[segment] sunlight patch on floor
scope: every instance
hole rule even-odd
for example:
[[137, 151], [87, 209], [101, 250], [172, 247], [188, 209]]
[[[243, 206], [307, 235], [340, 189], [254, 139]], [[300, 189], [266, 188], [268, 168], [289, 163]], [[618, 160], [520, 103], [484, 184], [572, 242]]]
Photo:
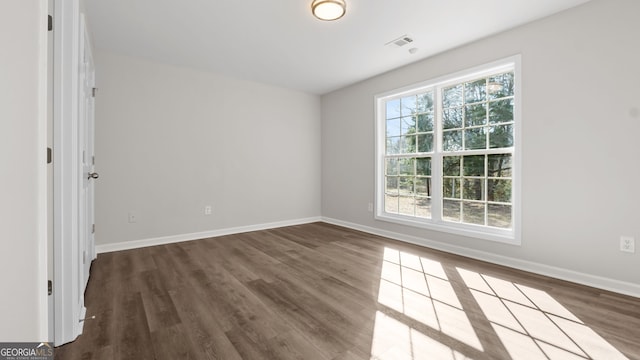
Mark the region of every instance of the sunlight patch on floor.
[[397, 250], [386, 248], [381, 273], [380, 285], [378, 295], [378, 302], [431, 328], [449, 336], [469, 346], [482, 350], [482, 346], [458, 299], [456, 294], [444, 271], [439, 263]]
[[383, 313], [378, 311], [376, 314], [374, 332], [371, 353], [371, 359], [378, 360], [458, 360], [471, 359], [443, 344], [414, 329], [392, 317], [388, 316]]
[[451, 276], [462, 280], [467, 288], [463, 290], [465, 295], [470, 293], [472, 297], [464, 297], [466, 306], [482, 311], [483, 317], [474, 316], [473, 324], [459, 300], [460, 282], [456, 280], [457, 291], [440, 262], [390, 248], [385, 248], [378, 294], [378, 302], [383, 310], [376, 312], [371, 351], [371, 358], [376, 360], [397, 359], [451, 359], [456, 360], [469, 359], [486, 351], [474, 328], [492, 329], [489, 334], [483, 333], [485, 346], [492, 344], [505, 346], [493, 350], [507, 352], [512, 359], [597, 359], [610, 360], [627, 359], [623, 354], [590, 328], [550, 295], [544, 291], [465, 269], [457, 268], [457, 274], [449, 272]]
[[608, 360], [627, 359], [624, 355], [595, 332], [546, 292], [465, 269], [457, 268], [458, 272], [512, 358], [535, 359], [603, 359]]

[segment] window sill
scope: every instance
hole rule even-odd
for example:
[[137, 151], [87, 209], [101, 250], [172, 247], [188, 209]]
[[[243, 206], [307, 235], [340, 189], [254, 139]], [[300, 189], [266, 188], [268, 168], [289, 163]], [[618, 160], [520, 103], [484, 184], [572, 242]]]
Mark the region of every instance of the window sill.
[[421, 219], [419, 222], [412, 217], [406, 217], [401, 215], [383, 214], [378, 213], [374, 216], [376, 220], [425, 229], [458, 235], [473, 238], [503, 243], [517, 246], [521, 245], [521, 240], [516, 231], [512, 229], [506, 230], [495, 228], [489, 228], [465, 224], [458, 224], [446, 222], [439, 222], [429, 219]]

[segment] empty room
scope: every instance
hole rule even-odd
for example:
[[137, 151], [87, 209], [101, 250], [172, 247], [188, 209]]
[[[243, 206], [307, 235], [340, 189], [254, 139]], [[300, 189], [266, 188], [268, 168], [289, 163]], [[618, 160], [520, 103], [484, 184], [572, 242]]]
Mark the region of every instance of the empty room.
[[17, 347], [52, 350], [45, 359], [377, 359], [569, 359], [640, 359], [640, 256], [634, 241], [640, 239], [639, 142], [640, 128], [640, 1], [634, 0], [280, 0], [258, 1], [206, 0], [9, 0], [0, 4], [2, 95], [2, 250], [0, 254], [0, 360], [18, 354]]

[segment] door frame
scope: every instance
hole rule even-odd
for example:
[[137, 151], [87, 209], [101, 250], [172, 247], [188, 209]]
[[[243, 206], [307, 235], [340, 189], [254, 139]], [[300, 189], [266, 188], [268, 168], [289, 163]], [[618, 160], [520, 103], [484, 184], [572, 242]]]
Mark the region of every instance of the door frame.
[[[53, 231], [53, 169], [52, 158], [47, 160], [47, 263], [47, 280], [51, 280], [54, 278]], [[54, 41], [53, 32], [47, 29], [47, 110], [47, 138], [46, 145], [48, 150], [53, 148], [53, 83], [54, 85], [53, 76], [53, 46]], [[54, 297], [51, 292], [48, 292], [47, 300], [48, 304], [48, 332], [47, 341], [53, 342], [54, 336]], [[47, 0], [47, 4], [48, 10], [47, 15], [53, 17], [54, 0]]]

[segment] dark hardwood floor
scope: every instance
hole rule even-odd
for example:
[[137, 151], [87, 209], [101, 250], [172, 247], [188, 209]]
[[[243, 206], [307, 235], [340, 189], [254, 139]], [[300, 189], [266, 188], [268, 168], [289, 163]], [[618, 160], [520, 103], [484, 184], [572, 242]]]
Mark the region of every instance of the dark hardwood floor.
[[86, 295], [87, 315], [97, 317], [86, 321], [83, 334], [72, 343], [56, 348], [55, 359], [328, 359], [626, 359], [640, 359], [640, 299], [616, 294], [403, 243], [323, 223], [310, 224], [98, 255], [93, 265]]

